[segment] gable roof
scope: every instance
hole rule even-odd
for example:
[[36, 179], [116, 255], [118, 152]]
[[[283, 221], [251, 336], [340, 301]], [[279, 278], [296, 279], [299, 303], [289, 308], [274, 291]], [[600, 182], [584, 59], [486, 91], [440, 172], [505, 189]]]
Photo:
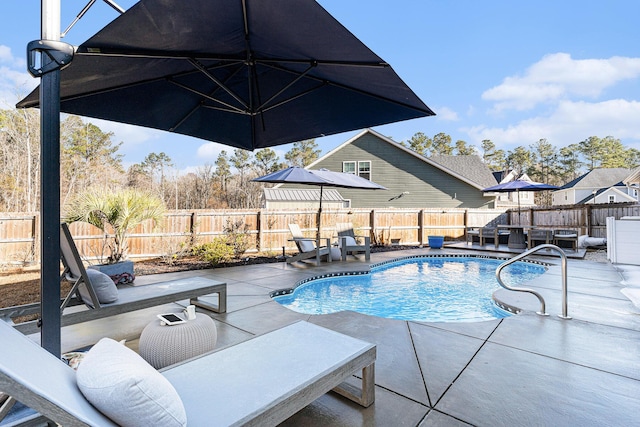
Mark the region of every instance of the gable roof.
[[603, 188], [597, 190], [594, 194], [592, 194], [577, 202], [576, 204], [586, 204], [588, 201], [593, 203], [596, 198], [600, 195], [607, 192], [611, 192], [625, 200], [631, 202], [637, 201], [632, 197], [625, 193], [619, 190], [615, 186], [611, 187]]
[[462, 176], [466, 177], [471, 181], [475, 182], [485, 188], [495, 185], [495, 178], [489, 169], [482, 161], [478, 155], [439, 155], [430, 157], [430, 159]]
[[[440, 170], [480, 190], [495, 184], [489, 168], [483, 163], [479, 156], [475, 155], [469, 156], [437, 156], [440, 157], [450, 157], [454, 158], [450, 160], [444, 159], [440, 159], [443, 163], [438, 162], [430, 158], [425, 157], [381, 134], [371, 129], [366, 129], [356, 135], [335, 148], [306, 167], [306, 169], [311, 169], [314, 165], [335, 154], [342, 149], [368, 133], [391, 145]], [[457, 166], [453, 160], [462, 158], [464, 157], [474, 157], [478, 160], [461, 160], [461, 162], [467, 164], [470, 170]]]
[[599, 169], [594, 169], [579, 177], [560, 187], [559, 190], [563, 190], [573, 188], [577, 189], [582, 188], [605, 188], [622, 185], [622, 180], [629, 176], [631, 170], [624, 168], [597, 168]]
[[632, 171], [623, 181], [626, 184], [640, 183], [640, 167], [638, 167]]

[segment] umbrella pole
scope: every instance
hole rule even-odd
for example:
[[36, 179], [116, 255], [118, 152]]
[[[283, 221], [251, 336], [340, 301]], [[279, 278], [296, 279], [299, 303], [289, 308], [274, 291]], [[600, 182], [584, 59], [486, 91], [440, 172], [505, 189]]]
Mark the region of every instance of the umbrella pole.
[[323, 187], [321, 184], [320, 189], [320, 194], [319, 207], [317, 219], [317, 227], [316, 242], [317, 246], [320, 246], [321, 226], [322, 210], [323, 188]]
[[[41, 327], [40, 334], [41, 346], [58, 358], [61, 353], [61, 324], [60, 301], [60, 138], [60, 67], [55, 67], [41, 75], [40, 103], [41, 109], [41, 137], [40, 220], [41, 248], [40, 252], [41, 270], [40, 286], [41, 290]], [[41, 0], [41, 36], [43, 40], [59, 41], [60, 37], [60, 0]], [[43, 51], [40, 59], [43, 68], [53, 62]]]
[[516, 189], [517, 196], [518, 212], [517, 221], [517, 225], [520, 225], [520, 200], [519, 189]]

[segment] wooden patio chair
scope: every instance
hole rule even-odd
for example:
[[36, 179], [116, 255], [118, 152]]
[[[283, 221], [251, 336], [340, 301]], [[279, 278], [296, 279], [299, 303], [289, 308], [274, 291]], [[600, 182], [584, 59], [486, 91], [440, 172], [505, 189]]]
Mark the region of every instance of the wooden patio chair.
[[480, 244], [480, 227], [466, 227], [465, 233], [466, 237], [466, 242], [473, 244], [475, 240], [476, 241]]
[[[61, 223], [61, 258], [64, 268], [60, 279], [65, 278], [72, 284], [71, 290], [61, 302], [61, 326], [80, 323], [187, 299], [192, 304], [208, 310], [220, 313], [226, 312], [226, 283], [200, 277], [189, 278], [140, 286], [122, 285], [117, 287], [117, 300], [107, 303], [101, 302], [97, 290], [85, 268], [67, 224]], [[0, 309], [0, 321], [4, 320], [26, 335], [39, 331], [37, 320], [14, 324], [12, 318], [39, 313], [40, 304], [36, 303]], [[217, 294], [219, 303], [215, 304], [198, 299], [198, 296]], [[74, 302], [87, 305], [84, 310], [73, 307], [73, 311], [67, 308]]]
[[[299, 253], [293, 256], [287, 257], [286, 262], [291, 263], [307, 259], [316, 258], [316, 265], [320, 265], [322, 257], [325, 257], [327, 262], [332, 262], [330, 239], [320, 239], [317, 241], [311, 238], [305, 238], [298, 224], [289, 224], [289, 228], [292, 235], [292, 240], [297, 246]], [[320, 240], [325, 240], [324, 246], [320, 245]]]
[[536, 242], [544, 242], [541, 244], [550, 244], [553, 240], [553, 230], [547, 229], [534, 229], [536, 228], [528, 230], [527, 236], [527, 245], [528, 249], [530, 249], [538, 245]]
[[0, 390], [27, 406], [31, 413], [26, 416], [65, 426], [115, 427], [119, 421], [135, 419], [140, 425], [187, 425], [200, 426], [211, 425], [240, 426], [277, 425], [331, 390], [365, 407], [372, 405], [375, 399], [375, 345], [310, 323], [300, 321], [276, 330], [157, 371], [132, 350], [112, 340], [102, 338], [88, 353], [75, 371], [65, 363], [5, 323], [0, 321], [0, 342], [4, 343], [0, 356]]
[[[366, 262], [370, 260], [370, 236], [359, 236], [355, 235], [352, 223], [337, 223], [336, 227], [338, 238], [338, 246], [340, 247], [341, 255], [341, 259], [345, 261], [348, 253], [354, 256], [359, 253], [364, 253]], [[362, 239], [363, 244], [358, 244], [356, 239]]]
[[499, 232], [497, 227], [481, 227], [479, 234], [480, 245], [483, 246], [487, 245], [488, 241], [490, 241], [494, 243], [496, 250], [499, 246]]
[[578, 245], [579, 235], [577, 231], [573, 229], [558, 229], [553, 231], [553, 244], [560, 247], [561, 242], [570, 242], [572, 250], [577, 253]]

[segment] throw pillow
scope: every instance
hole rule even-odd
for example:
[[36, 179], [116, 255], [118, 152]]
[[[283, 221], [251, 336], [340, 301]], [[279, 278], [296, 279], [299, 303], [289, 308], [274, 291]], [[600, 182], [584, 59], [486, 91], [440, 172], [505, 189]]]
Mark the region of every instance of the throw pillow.
[[303, 253], [308, 252], [315, 250], [315, 246], [313, 242], [309, 240], [298, 240], [300, 248]]
[[[353, 236], [344, 236], [344, 240], [347, 247], [352, 246], [357, 246], [357, 244]], [[342, 247], [343, 238], [341, 238], [340, 237], [339, 242], [340, 247]]]
[[132, 350], [109, 338], [103, 338], [89, 350], [77, 370], [77, 383], [80, 390], [87, 400], [101, 412], [121, 426], [147, 425], [152, 426], [186, 426], [187, 419], [183, 403], [171, 383], [136, 353]]
[[[90, 282], [98, 298], [98, 300], [101, 304], [105, 304], [115, 302], [118, 298], [118, 290], [112, 279], [107, 275], [97, 270], [87, 269], [86, 272]], [[81, 284], [78, 289], [78, 290], [84, 303], [93, 308], [93, 303], [91, 299], [87, 287]]]

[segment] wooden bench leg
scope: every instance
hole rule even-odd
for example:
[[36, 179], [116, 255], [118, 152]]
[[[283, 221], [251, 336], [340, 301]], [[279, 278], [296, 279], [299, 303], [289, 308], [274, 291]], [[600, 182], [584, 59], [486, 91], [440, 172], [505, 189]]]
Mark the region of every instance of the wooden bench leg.
[[375, 363], [372, 363], [362, 369], [362, 380], [361, 387], [359, 388], [347, 383], [344, 383], [333, 389], [333, 391], [359, 404], [364, 407], [368, 407], [375, 402]]
[[217, 305], [209, 303], [205, 301], [199, 299], [198, 297], [194, 297], [190, 299], [190, 304], [218, 313], [226, 313], [227, 307], [227, 294], [226, 285], [221, 289], [214, 293], [218, 295], [218, 303]]

